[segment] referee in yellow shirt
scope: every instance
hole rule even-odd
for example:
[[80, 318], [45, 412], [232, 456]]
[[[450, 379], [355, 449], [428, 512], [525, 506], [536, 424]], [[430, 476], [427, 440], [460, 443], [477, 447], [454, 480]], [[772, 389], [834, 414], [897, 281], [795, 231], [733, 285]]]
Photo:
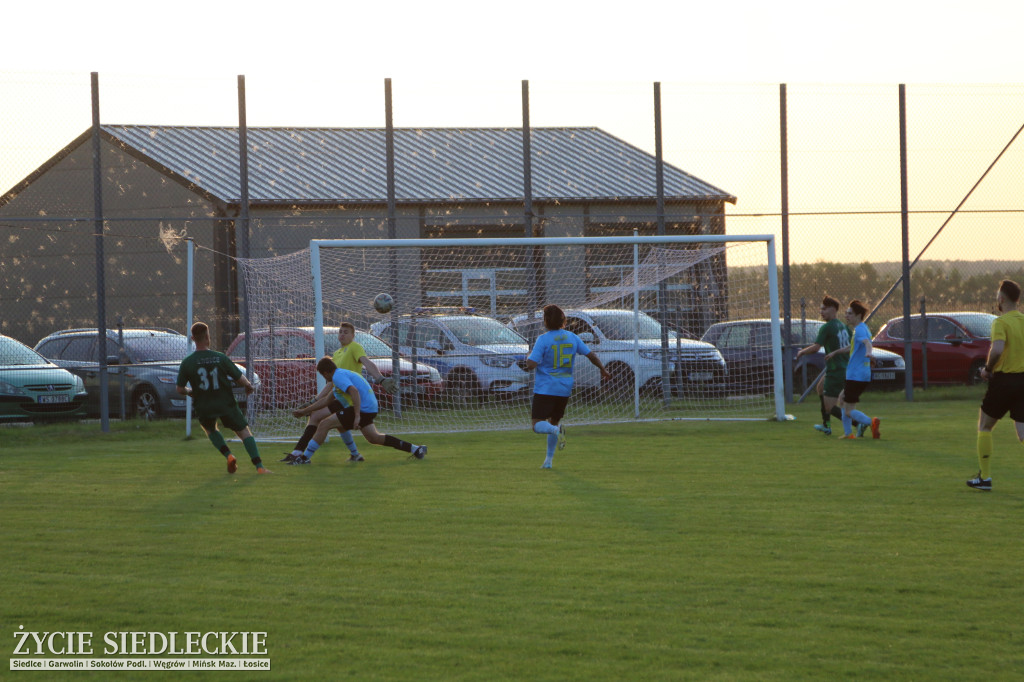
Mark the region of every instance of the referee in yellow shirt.
[[988, 380], [989, 384], [980, 409], [977, 439], [977, 450], [980, 467], [978, 475], [966, 482], [969, 487], [984, 491], [992, 491], [992, 481], [990, 471], [990, 460], [993, 448], [992, 431], [999, 420], [1009, 412], [1014, 421], [1018, 439], [1024, 444], [1024, 315], [1016, 309], [1021, 293], [1020, 285], [1010, 280], [1002, 280], [997, 293], [997, 307], [1002, 314], [993, 321], [991, 333], [991, 346], [985, 367], [981, 373], [982, 378]]

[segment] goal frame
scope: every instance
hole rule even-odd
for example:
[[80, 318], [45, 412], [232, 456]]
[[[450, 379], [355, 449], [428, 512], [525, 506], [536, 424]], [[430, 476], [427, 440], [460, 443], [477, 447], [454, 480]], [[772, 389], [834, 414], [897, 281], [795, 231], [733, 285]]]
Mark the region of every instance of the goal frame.
[[[324, 355], [324, 324], [320, 248], [424, 248], [466, 246], [480, 247], [515, 246], [534, 246], [639, 245], [717, 244], [726, 245], [732, 242], [764, 242], [766, 247], [774, 381], [775, 421], [786, 421], [782, 352], [782, 344], [775, 248], [775, 236], [771, 234], [752, 234], [748, 235], [695, 235], [584, 237], [444, 238], [362, 239], [311, 239], [309, 245], [311, 273], [314, 298], [314, 347], [317, 358]], [[322, 390], [325, 383], [322, 377], [317, 376], [318, 390]], [[715, 418], [701, 418], [700, 421], [709, 421]], [[743, 418], [728, 418], [731, 422]]]

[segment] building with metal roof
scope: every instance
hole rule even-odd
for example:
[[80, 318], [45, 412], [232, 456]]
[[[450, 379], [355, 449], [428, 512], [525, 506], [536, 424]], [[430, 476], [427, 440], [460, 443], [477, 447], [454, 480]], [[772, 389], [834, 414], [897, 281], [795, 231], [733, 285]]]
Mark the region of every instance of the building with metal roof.
[[[100, 131], [101, 198], [107, 245], [108, 292], [115, 311], [126, 311], [137, 324], [147, 316], [139, 314], [139, 291], [169, 289], [163, 278], [180, 267], [179, 239], [190, 236], [201, 249], [195, 263], [197, 277], [208, 284], [197, 298], [197, 315], [222, 318], [221, 339], [229, 337], [237, 314], [237, 281], [231, 258], [239, 255], [238, 219], [249, 216], [251, 258], [278, 255], [304, 249], [312, 238], [379, 238], [388, 236], [386, 138], [384, 129], [259, 127], [247, 128], [248, 205], [243, 206], [238, 129], [233, 127], [102, 125]], [[531, 213], [526, 212], [522, 130], [514, 128], [402, 128], [394, 130], [395, 237], [472, 236], [522, 236], [529, 221], [538, 237], [653, 233], [656, 220], [656, 165], [654, 156], [596, 127], [531, 128]], [[94, 278], [95, 208], [92, 131], [88, 129], [0, 198], [0, 223], [13, 231], [4, 244], [5, 319], [39, 316], [30, 300], [41, 290], [70, 299]], [[721, 234], [725, 232], [725, 203], [736, 203], [736, 197], [667, 163], [663, 165], [665, 212], [668, 233]], [[53, 323], [34, 323], [41, 333], [72, 324], [74, 303], [42, 316]], [[180, 313], [169, 297], [160, 315]]]

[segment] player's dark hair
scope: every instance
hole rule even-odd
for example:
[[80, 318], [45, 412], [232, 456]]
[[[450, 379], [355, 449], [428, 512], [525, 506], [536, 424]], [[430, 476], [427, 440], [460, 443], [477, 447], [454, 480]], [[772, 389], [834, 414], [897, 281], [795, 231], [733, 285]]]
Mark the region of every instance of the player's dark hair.
[[565, 323], [565, 315], [561, 308], [554, 304], [548, 304], [543, 309], [545, 327], [550, 330], [554, 330], [561, 329]]
[[822, 298], [822, 306], [827, 307], [833, 308], [838, 311], [840, 307], [840, 302], [835, 298], [831, 296], [827, 295]]
[[1015, 304], [1019, 301], [1021, 290], [1020, 285], [1013, 281], [1008, 279], [1005, 279], [1000, 282], [999, 292], [1003, 294]]
[[328, 356], [325, 356], [319, 360], [316, 366], [317, 372], [323, 376], [329, 381], [337, 369], [337, 367], [332, 357]]
[[205, 340], [209, 341], [209, 328], [207, 324], [202, 322], [196, 322], [191, 326], [190, 332], [193, 339], [197, 341]]
[[850, 302], [849, 307], [851, 309], [858, 315], [863, 319], [866, 315], [869, 309], [859, 300], [855, 299]]

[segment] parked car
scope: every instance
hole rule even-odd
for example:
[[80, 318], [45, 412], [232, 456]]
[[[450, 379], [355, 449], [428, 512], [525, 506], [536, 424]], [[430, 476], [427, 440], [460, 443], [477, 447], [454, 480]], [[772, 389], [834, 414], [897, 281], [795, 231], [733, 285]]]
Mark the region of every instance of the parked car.
[[[454, 402], [464, 404], [492, 398], [511, 397], [530, 391], [532, 376], [524, 370], [526, 355], [529, 351], [526, 340], [517, 333], [494, 319], [469, 313], [448, 314], [443, 310], [426, 309], [399, 317], [396, 330], [398, 346], [403, 355], [436, 368], [445, 382], [445, 395]], [[391, 320], [385, 320], [371, 325], [371, 331], [385, 340], [391, 339]]]
[[[733, 390], [748, 392], [770, 392], [774, 390], [774, 375], [771, 339], [771, 321], [766, 318], [731, 321], [713, 324], [701, 338], [715, 345], [725, 358], [730, 370], [730, 384]], [[822, 320], [792, 321], [789, 351], [793, 359], [793, 385], [795, 393], [803, 393], [808, 382], [813, 382], [825, 366], [825, 350], [796, 359], [796, 354], [802, 348], [814, 343], [819, 330], [825, 324]], [[905, 365], [902, 357], [882, 349], [874, 349], [875, 362], [872, 369], [872, 387], [896, 389], [904, 387]]]
[[[280, 407], [289, 407], [307, 403], [315, 396], [317, 381], [315, 376], [314, 327], [281, 327], [273, 329], [273, 334], [267, 329], [253, 331], [253, 364], [263, 380], [262, 404]], [[438, 369], [422, 363], [415, 366], [416, 382], [412, 381], [414, 366], [410, 360], [399, 358], [402, 396], [429, 402], [438, 396], [444, 386]], [[354, 340], [362, 346], [384, 377], [393, 376], [392, 348], [379, 338], [365, 331], [356, 331]], [[228, 347], [227, 354], [235, 363], [243, 363], [246, 355], [246, 335], [241, 333]], [[339, 349], [338, 327], [324, 327], [325, 355], [331, 355]], [[391, 405], [392, 397], [377, 384], [373, 384], [373, 390], [381, 405]]]
[[[984, 367], [991, 344], [990, 338], [992, 321], [997, 317], [993, 314], [981, 312], [951, 312], [947, 313], [928, 313], [923, 319], [920, 315], [911, 317], [911, 341], [914, 384], [923, 383], [923, 369], [922, 346], [926, 347], [928, 382], [973, 385], [982, 382], [980, 372]], [[899, 316], [888, 321], [875, 336], [872, 343], [874, 347], [883, 348], [903, 356], [905, 352], [904, 319]], [[924, 332], [927, 323], [927, 336]]]
[[[133, 328], [123, 330], [123, 343], [119, 343], [117, 330], [107, 329], [106, 353], [109, 409], [110, 415], [119, 415], [122, 394], [125, 400], [125, 415], [148, 419], [167, 416], [184, 416], [187, 400], [175, 390], [179, 364], [194, 348], [186, 336], [174, 330], [159, 328]], [[99, 335], [96, 327], [64, 330], [48, 335], [37, 343], [36, 351], [57, 365], [70, 371], [83, 380], [88, 394], [86, 409], [89, 414], [96, 415], [100, 413]], [[237, 386], [233, 391], [244, 411], [248, 398], [244, 389]], [[250, 379], [258, 387], [259, 379], [255, 373]]]
[[84, 383], [80, 378], [50, 362], [31, 348], [10, 337], [0, 335], [0, 420], [7, 421], [26, 420], [39, 421], [61, 419], [76, 419], [84, 415], [87, 392]]
[[[622, 309], [565, 309], [566, 329], [575, 333], [599, 356], [612, 377], [605, 391], [631, 391], [637, 379], [642, 391], [653, 393], [660, 391], [662, 380], [661, 324], [645, 313]], [[676, 385], [683, 391], [715, 391], [724, 388], [728, 366], [722, 355], [712, 344], [680, 337], [674, 331], [668, 331], [668, 367]], [[543, 313], [539, 311], [531, 314], [515, 316], [508, 325], [533, 341], [544, 332]], [[575, 385], [582, 389], [595, 389], [601, 387], [600, 372], [588, 361], [578, 362], [575, 371]]]

